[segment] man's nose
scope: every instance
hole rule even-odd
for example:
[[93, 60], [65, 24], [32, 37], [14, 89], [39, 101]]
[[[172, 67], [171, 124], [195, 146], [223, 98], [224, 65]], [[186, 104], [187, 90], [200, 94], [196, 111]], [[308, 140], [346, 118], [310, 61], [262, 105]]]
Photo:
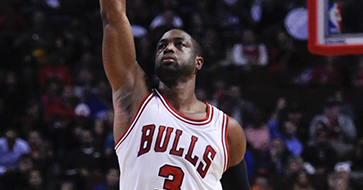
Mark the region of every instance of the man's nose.
[[164, 55], [165, 53], [169, 53], [172, 52], [173, 54], [175, 47], [173, 43], [169, 43], [166, 47], [164, 51]]

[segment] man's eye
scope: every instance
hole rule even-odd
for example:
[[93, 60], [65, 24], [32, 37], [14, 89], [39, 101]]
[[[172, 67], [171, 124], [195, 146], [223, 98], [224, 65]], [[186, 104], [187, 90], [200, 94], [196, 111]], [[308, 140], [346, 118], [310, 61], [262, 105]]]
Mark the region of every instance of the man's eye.
[[176, 42], [175, 45], [176, 47], [180, 47], [184, 45], [182, 42]]
[[158, 49], [164, 49], [166, 46], [166, 44], [159, 44]]

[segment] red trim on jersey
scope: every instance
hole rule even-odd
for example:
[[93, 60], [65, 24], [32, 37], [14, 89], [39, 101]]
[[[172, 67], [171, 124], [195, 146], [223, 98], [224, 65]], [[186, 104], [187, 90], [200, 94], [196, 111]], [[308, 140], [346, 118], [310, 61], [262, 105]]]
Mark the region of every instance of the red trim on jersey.
[[[221, 134], [224, 134], [224, 141], [222, 142], [224, 146], [224, 148], [227, 150], [224, 150], [225, 155], [227, 151], [227, 155], [224, 156], [228, 156], [226, 158], [226, 170], [228, 169], [230, 165], [229, 166], [230, 162], [230, 155], [228, 143], [228, 132], [229, 116], [226, 114], [224, 114], [223, 121], [225, 124], [223, 128], [221, 129], [224, 129], [224, 133]], [[224, 116], [227, 119], [225, 120], [224, 121]]]
[[206, 103], [207, 109], [207, 114], [205, 118], [201, 119], [193, 119], [186, 116], [180, 113], [171, 106], [169, 102], [165, 97], [160, 90], [155, 89], [155, 91], [157, 95], [160, 99], [165, 108], [175, 117], [180, 120], [186, 123], [194, 125], [203, 125], [207, 124], [211, 122], [213, 118], [213, 110], [208, 103]]
[[128, 128], [125, 133], [121, 136], [115, 144], [115, 145], [114, 149], [117, 150], [117, 149], [120, 145], [127, 137], [130, 133], [134, 127], [136, 122], [139, 118], [141, 114], [145, 108], [146, 106], [150, 101], [153, 97], [152, 91], [150, 91], [145, 97], [141, 103], [140, 103], [139, 107], [130, 124]]
[[230, 154], [228, 142], [228, 132], [229, 116], [225, 114], [224, 114], [223, 118], [222, 127], [222, 142], [224, 150], [225, 164], [225, 170], [227, 170], [230, 166]]

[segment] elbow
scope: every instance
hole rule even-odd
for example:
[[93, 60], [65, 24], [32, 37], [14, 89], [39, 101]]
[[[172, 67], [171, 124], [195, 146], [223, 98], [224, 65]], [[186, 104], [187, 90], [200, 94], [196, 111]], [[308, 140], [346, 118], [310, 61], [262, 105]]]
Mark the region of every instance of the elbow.
[[109, 22], [107, 16], [107, 14], [103, 11], [101, 9], [100, 13], [103, 26], [104, 28]]

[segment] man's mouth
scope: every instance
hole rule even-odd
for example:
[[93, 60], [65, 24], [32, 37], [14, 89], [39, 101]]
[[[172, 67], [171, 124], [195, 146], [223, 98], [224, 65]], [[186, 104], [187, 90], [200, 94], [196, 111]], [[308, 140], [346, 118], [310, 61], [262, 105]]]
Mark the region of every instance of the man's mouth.
[[175, 62], [175, 58], [173, 57], [168, 57], [170, 56], [166, 57], [163, 57], [161, 61], [161, 63], [166, 64], [170, 63], [174, 63]]
[[162, 62], [163, 63], [170, 63], [174, 62], [174, 59], [170, 58], [165, 58], [167, 59], [163, 59]]

